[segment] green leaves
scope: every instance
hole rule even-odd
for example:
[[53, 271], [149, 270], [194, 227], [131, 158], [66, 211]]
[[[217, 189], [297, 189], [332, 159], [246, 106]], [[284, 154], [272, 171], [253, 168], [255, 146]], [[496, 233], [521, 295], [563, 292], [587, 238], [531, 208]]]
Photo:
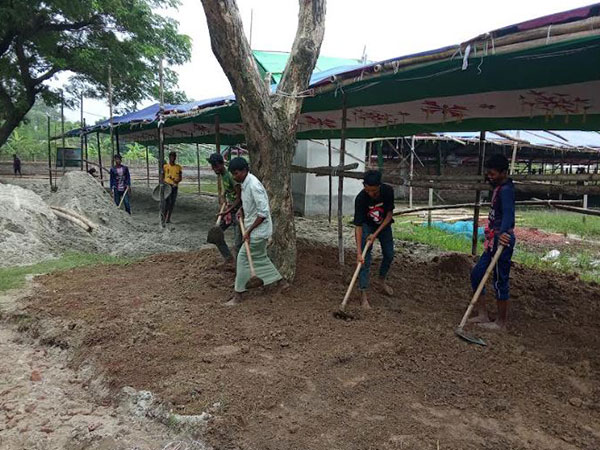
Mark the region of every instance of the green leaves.
[[[182, 64], [190, 59], [191, 43], [189, 37], [179, 34], [177, 22], [165, 16], [161, 8], [178, 6], [178, 0], [159, 1], [155, 0], [13, 0], [0, 3], [0, 79], [0, 146], [4, 143], [10, 133], [33, 105], [37, 96], [41, 96], [50, 104], [55, 104], [59, 98], [58, 91], [47, 82], [55, 73], [69, 71], [71, 75], [65, 90], [68, 96], [77, 97], [82, 91], [87, 97], [108, 98], [108, 65], [112, 65], [113, 99], [115, 104], [125, 108], [133, 108], [139, 101], [149, 98], [157, 98], [159, 61], [162, 57], [169, 64]], [[183, 97], [176, 91], [177, 77], [173, 71], [167, 71], [165, 86], [167, 93], [175, 91], [173, 99]]]

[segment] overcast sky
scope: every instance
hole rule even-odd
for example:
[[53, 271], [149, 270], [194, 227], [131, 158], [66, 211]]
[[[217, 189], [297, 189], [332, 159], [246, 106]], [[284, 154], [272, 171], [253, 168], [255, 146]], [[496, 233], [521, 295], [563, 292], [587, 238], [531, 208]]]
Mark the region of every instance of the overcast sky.
[[[413, 2], [394, 0], [328, 0], [325, 37], [321, 49], [321, 55], [354, 58], [360, 58], [366, 45], [367, 59], [375, 61], [460, 43], [488, 31], [541, 16], [590, 4], [592, 0], [506, 0], [499, 2], [486, 2], [479, 0], [421, 0]], [[200, 0], [182, 0], [179, 9], [166, 12], [180, 22], [180, 31], [192, 38], [192, 59], [187, 65], [173, 68], [179, 73], [179, 85], [189, 98], [196, 100], [230, 94], [231, 88], [211, 50], [208, 31]], [[252, 48], [256, 50], [289, 51], [293, 42], [296, 26], [298, 7], [298, 0], [237, 0], [248, 37], [250, 32], [250, 19], [253, 15], [252, 38]], [[88, 123], [93, 123], [101, 116], [108, 117], [108, 105], [104, 102], [84, 100], [85, 117]], [[66, 116], [71, 120], [79, 120], [79, 111], [69, 111]], [[143, 106], [151, 104], [154, 100], [148, 100]]]

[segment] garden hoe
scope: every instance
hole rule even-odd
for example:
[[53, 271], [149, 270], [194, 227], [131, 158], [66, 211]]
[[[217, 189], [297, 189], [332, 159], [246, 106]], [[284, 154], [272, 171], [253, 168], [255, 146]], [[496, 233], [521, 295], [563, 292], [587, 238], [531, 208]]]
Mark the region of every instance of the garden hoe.
[[[252, 257], [250, 249], [249, 241], [244, 240], [244, 244], [245, 246], [251, 273], [251, 277], [246, 284], [246, 289], [253, 289], [261, 287], [264, 285], [264, 281], [260, 278], [256, 276], [256, 274]], [[246, 232], [242, 217], [240, 217], [239, 225], [243, 236], [244, 236]]]
[[502, 253], [505, 246], [499, 245], [493, 257], [493, 258], [476, 290], [468, 307], [459, 325], [455, 330], [455, 334], [459, 337], [468, 342], [483, 346], [487, 345], [483, 339], [469, 335], [463, 329], [471, 313], [474, 306], [477, 302], [482, 291], [491, 273], [494, 269]]
[[[343, 300], [338, 310], [333, 313], [333, 317], [343, 320], [353, 320], [354, 316], [350, 314], [345, 312], [345, 309], [351, 294], [353, 288], [357, 279], [361, 268], [363, 264], [359, 262], [357, 265], [350, 283]], [[371, 244], [368, 240], [362, 252], [363, 261], [365, 258]]]
[[215, 226], [210, 229], [207, 236], [207, 242], [211, 244], [217, 245], [217, 246], [224, 242], [224, 235], [223, 231], [220, 226], [221, 221], [223, 216], [221, 215], [225, 209], [227, 203], [223, 203], [220, 210]]

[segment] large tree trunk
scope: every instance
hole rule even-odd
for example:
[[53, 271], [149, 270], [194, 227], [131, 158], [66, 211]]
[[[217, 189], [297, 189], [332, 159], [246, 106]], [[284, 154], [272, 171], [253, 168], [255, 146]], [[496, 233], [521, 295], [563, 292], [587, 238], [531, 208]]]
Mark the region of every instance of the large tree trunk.
[[235, 0], [201, 0], [207, 19], [213, 51], [230, 82], [240, 108], [245, 131], [245, 136], [251, 159], [251, 170], [261, 179], [269, 195], [274, 225], [272, 252], [276, 264], [283, 276], [289, 280], [294, 279], [296, 263], [296, 242], [291, 187], [291, 165], [296, 145], [295, 138], [302, 101], [301, 94], [307, 87], [318, 56], [324, 33], [326, 0], [300, 0], [298, 26], [290, 57], [275, 95], [270, 95], [270, 89], [260, 76], [249, 45], [244, 33], [241, 17]]

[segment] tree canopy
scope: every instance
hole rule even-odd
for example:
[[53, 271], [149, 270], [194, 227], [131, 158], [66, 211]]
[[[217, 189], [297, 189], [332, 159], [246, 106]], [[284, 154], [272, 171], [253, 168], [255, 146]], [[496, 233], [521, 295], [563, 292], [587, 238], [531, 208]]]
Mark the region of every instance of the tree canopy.
[[[0, 146], [5, 142], [40, 96], [46, 104], [53, 105], [60, 101], [60, 89], [51, 85], [48, 81], [61, 72], [66, 72], [69, 76], [65, 90], [66, 104], [73, 104], [82, 93], [87, 97], [108, 98], [108, 65], [112, 66], [113, 103], [132, 108], [140, 100], [158, 97], [158, 68], [161, 57], [169, 64], [181, 64], [190, 59], [191, 45], [189, 37], [178, 33], [178, 23], [162, 14], [157, 9], [177, 6], [180, 0], [5, 0], [0, 3], [0, 125]], [[171, 100], [184, 100], [185, 96], [173, 90], [177, 83], [177, 74], [168, 67], [165, 71], [165, 87]]]

